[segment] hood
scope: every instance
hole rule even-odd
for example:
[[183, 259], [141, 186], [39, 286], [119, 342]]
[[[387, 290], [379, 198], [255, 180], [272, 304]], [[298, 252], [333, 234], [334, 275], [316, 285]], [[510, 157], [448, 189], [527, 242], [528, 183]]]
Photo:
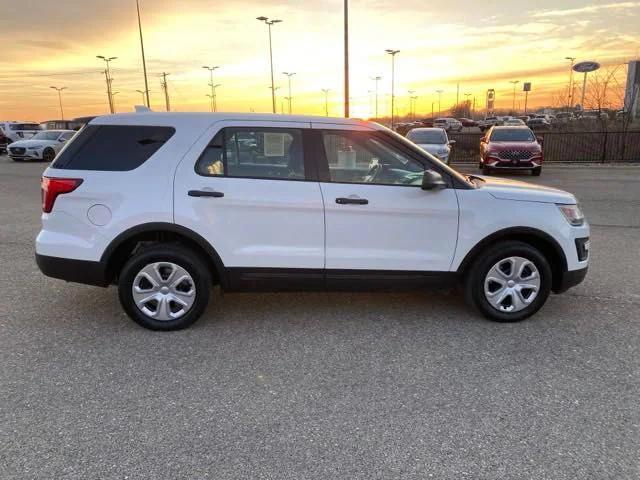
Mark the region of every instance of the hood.
[[424, 144], [420, 143], [416, 145], [431, 154], [435, 155], [440, 151], [444, 149], [448, 149], [446, 144]]
[[7, 146], [10, 147], [21, 147], [26, 148], [35, 146], [40, 145], [48, 145], [55, 144], [55, 141], [43, 140], [35, 140], [28, 139], [24, 140], [20, 140], [12, 143]]
[[500, 151], [513, 150], [536, 151], [540, 150], [540, 145], [536, 142], [511, 142], [489, 141], [489, 149]]
[[548, 203], [569, 204], [573, 204], [577, 203], [575, 196], [562, 190], [530, 183], [515, 180], [486, 176], [481, 176], [486, 182], [482, 184], [482, 188], [486, 190], [497, 199], [506, 200], [527, 201]]

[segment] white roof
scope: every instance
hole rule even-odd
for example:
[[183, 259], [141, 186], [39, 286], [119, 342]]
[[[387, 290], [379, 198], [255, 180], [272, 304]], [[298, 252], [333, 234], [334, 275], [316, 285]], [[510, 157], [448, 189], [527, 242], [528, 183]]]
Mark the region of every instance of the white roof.
[[139, 112], [135, 113], [127, 113], [99, 116], [92, 120], [89, 124], [110, 125], [147, 125], [170, 126], [188, 126], [204, 128], [218, 121], [269, 121], [280, 122], [317, 123], [364, 126], [377, 130], [386, 128], [376, 123], [359, 119], [303, 115], [290, 115], [259, 113], [244, 113], [222, 112], [211, 113], [199, 112]]

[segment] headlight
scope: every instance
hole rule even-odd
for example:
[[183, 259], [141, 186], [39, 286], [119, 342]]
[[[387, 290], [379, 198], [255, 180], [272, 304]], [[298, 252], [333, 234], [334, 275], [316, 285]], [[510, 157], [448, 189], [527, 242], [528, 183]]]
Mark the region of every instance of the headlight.
[[37, 146], [32, 146], [27, 148], [27, 150], [37, 150], [42, 148], [44, 146], [40, 145], [35, 145]]
[[438, 154], [441, 155], [443, 155], [448, 153], [448, 149], [444, 148], [439, 150], [438, 149]]
[[567, 221], [573, 226], [580, 226], [584, 224], [584, 216], [581, 210], [578, 205], [566, 205], [558, 204], [557, 206], [563, 214]]

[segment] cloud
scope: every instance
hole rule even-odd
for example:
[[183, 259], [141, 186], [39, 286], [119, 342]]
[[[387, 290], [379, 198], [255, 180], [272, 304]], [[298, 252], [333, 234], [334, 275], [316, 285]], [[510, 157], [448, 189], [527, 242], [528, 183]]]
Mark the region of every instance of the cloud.
[[570, 9], [544, 10], [540, 12], [533, 13], [532, 17], [538, 18], [555, 17], [572, 16], [576, 15], [596, 13], [602, 10], [616, 10], [637, 8], [640, 7], [640, 2], [619, 2], [617, 3], [613, 3], [601, 5], [596, 5]]

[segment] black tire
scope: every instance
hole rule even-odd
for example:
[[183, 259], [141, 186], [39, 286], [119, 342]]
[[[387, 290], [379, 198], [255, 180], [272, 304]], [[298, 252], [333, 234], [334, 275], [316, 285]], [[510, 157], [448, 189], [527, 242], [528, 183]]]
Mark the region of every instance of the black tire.
[[482, 170], [483, 166], [483, 163], [481, 162], [479, 162], [478, 167], [479, 170]]
[[[143, 250], [130, 258], [120, 272], [118, 287], [119, 298], [122, 306], [129, 317], [141, 326], [153, 330], [169, 331], [182, 329], [191, 325], [202, 315], [208, 304], [212, 288], [212, 277], [206, 266], [207, 262], [199, 255], [186, 248], [176, 244], [160, 244]], [[163, 321], [152, 318], [141, 311], [134, 302], [132, 290], [134, 281], [139, 272], [146, 266], [158, 262], [170, 262], [183, 268], [192, 277], [195, 290], [195, 298], [194, 302], [186, 313], [176, 319]]]
[[49, 163], [53, 161], [54, 160], [56, 155], [54, 150], [50, 148], [46, 148], [43, 152], [43, 156], [42, 158], [44, 162], [48, 162]]
[[[533, 315], [544, 305], [551, 291], [552, 279], [552, 272], [548, 261], [540, 251], [526, 243], [518, 241], [504, 241], [491, 246], [478, 257], [467, 271], [464, 285], [465, 297], [468, 303], [476, 308], [488, 319], [499, 322], [515, 322], [523, 320]], [[538, 270], [540, 277], [540, 287], [536, 297], [528, 306], [518, 312], [503, 312], [493, 307], [489, 302], [484, 294], [485, 278], [490, 269], [499, 261], [513, 256], [522, 257], [532, 262]]]
[[485, 165], [483, 165], [482, 168], [482, 173], [485, 175], [490, 175], [491, 173], [491, 168], [489, 166]]
[[540, 167], [536, 167], [538, 168], [533, 168], [531, 172], [533, 176], [540, 176], [542, 168]]

